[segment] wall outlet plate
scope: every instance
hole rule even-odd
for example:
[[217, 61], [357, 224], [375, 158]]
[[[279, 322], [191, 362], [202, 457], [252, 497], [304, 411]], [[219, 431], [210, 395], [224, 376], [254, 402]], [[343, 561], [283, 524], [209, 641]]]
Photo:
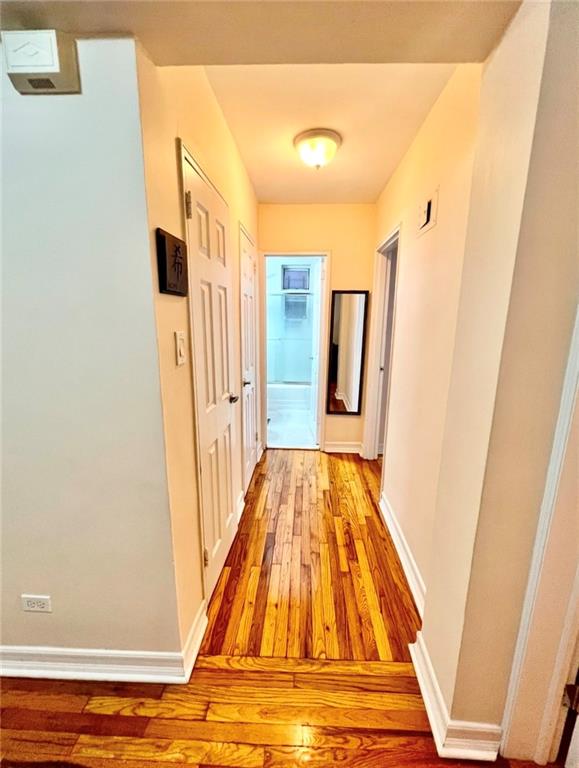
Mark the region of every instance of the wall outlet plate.
[[40, 595], [22, 594], [21, 597], [22, 610], [30, 612], [45, 612], [50, 613], [52, 612], [51, 601], [51, 597], [47, 595]]

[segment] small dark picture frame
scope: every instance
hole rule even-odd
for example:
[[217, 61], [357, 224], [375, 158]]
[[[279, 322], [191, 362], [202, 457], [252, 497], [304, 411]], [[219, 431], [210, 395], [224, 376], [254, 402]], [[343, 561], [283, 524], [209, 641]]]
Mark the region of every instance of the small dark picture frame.
[[188, 279], [187, 246], [185, 242], [160, 228], [156, 228], [156, 243], [159, 285], [160, 292], [184, 297], [188, 295]]

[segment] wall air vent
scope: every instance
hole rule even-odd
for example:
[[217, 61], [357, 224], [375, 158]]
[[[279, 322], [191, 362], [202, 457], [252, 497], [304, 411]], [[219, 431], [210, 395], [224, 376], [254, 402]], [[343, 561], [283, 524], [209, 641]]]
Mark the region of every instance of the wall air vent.
[[28, 81], [32, 88], [36, 90], [43, 89], [50, 90], [54, 90], [56, 87], [52, 80], [45, 78], [28, 78]]

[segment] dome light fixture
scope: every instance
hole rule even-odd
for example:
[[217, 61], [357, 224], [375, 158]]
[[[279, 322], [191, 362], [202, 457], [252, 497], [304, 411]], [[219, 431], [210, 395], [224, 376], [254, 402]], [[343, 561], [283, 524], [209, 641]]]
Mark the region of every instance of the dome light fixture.
[[322, 128], [318, 128], [305, 131], [297, 135], [294, 139], [294, 145], [304, 163], [309, 166], [319, 168], [328, 164], [331, 162], [342, 142], [342, 137], [338, 132], [330, 129]]

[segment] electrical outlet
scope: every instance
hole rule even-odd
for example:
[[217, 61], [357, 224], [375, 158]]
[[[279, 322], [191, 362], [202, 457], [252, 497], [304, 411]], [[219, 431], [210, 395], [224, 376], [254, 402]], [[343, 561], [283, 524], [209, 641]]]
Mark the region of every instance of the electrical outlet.
[[22, 594], [21, 597], [22, 610], [30, 612], [45, 612], [52, 613], [51, 601], [51, 597], [47, 595], [38, 595]]

